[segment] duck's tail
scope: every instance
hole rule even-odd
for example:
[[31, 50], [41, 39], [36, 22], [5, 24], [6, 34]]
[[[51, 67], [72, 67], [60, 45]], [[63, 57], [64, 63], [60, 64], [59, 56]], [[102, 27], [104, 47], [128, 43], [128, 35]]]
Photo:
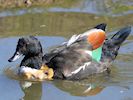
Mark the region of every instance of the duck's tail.
[[130, 27], [126, 27], [119, 30], [121, 31], [118, 31], [114, 36], [113, 34], [112, 38], [105, 40], [104, 45], [103, 43], [102, 54], [101, 61], [105, 62], [106, 61], [110, 62], [114, 60], [115, 60], [116, 56], [118, 55], [118, 51], [121, 45], [129, 35], [131, 31], [131, 27], [129, 26]]

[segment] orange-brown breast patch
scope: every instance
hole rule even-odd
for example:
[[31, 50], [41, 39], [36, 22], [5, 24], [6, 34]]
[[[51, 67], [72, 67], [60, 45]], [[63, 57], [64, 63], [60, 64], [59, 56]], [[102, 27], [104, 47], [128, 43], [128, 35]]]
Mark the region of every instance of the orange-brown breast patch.
[[92, 45], [93, 49], [93, 50], [99, 48], [103, 43], [106, 37], [105, 34], [105, 32], [101, 30], [97, 31], [99, 30], [95, 31], [92, 31], [88, 36], [87, 41]]

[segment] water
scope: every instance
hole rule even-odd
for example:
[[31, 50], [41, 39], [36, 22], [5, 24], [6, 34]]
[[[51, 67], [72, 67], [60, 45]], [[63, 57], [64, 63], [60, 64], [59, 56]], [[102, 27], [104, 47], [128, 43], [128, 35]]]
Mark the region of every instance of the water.
[[[0, 68], [0, 85], [1, 95], [0, 100], [22, 100], [20, 99], [29, 100], [59, 100], [63, 98], [65, 100], [133, 100], [133, 58], [132, 60], [133, 54], [133, 27], [132, 32], [128, 39], [124, 43], [120, 49], [119, 54], [117, 58], [111, 67], [111, 73], [109, 76], [105, 73], [100, 74], [91, 76], [89, 79], [85, 80], [72, 82], [72, 81], [63, 80], [59, 80], [39, 82], [34, 81], [32, 84], [26, 82], [18, 77], [13, 73], [11, 69], [17, 69], [22, 59], [12, 63], [9, 63], [7, 60], [11, 57], [15, 50], [18, 39], [23, 36], [31, 35], [35, 35], [41, 42], [43, 47], [44, 52], [48, 52], [51, 49], [55, 47], [68, 39], [72, 34], [76, 34], [81, 33], [89, 29], [97, 24], [104, 22], [108, 24], [107, 33], [107, 37], [113, 34], [121, 28], [127, 25], [133, 25], [133, 4], [132, 0], [87, 0], [80, 0], [68, 1], [66, 4], [66, 1], [62, 0], [62, 2], [56, 2], [50, 5], [51, 6], [42, 7], [22, 8], [1, 10], [0, 13], [0, 63], [1, 61]], [[31, 86], [28, 88], [24, 88], [24, 84]]]

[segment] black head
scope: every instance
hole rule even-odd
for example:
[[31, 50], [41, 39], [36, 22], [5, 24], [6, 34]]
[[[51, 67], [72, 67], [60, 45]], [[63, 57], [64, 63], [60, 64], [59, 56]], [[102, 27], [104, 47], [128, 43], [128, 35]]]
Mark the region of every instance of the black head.
[[42, 47], [40, 43], [37, 38], [34, 37], [34, 36], [30, 36], [28, 37], [20, 38], [18, 41], [18, 42], [15, 53], [14, 54], [8, 61], [10, 62], [15, 61], [21, 57], [22, 55], [27, 56], [34, 56], [44, 53], [42, 51]]

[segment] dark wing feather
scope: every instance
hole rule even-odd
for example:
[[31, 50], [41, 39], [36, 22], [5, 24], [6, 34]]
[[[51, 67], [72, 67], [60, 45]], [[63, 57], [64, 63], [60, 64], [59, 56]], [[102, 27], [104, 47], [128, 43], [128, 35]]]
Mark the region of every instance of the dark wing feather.
[[68, 53], [71, 49], [72, 50], [74, 51], [82, 48], [84, 50], [92, 50], [92, 46], [86, 41], [86, 37], [84, 37], [76, 39], [76, 41], [72, 43], [72, 44], [68, 46], [67, 43], [69, 42], [67, 42], [64, 44], [57, 47], [48, 53], [43, 56], [43, 61], [47, 63], [51, 61], [51, 59], [55, 57], [64, 51], [69, 50]]

